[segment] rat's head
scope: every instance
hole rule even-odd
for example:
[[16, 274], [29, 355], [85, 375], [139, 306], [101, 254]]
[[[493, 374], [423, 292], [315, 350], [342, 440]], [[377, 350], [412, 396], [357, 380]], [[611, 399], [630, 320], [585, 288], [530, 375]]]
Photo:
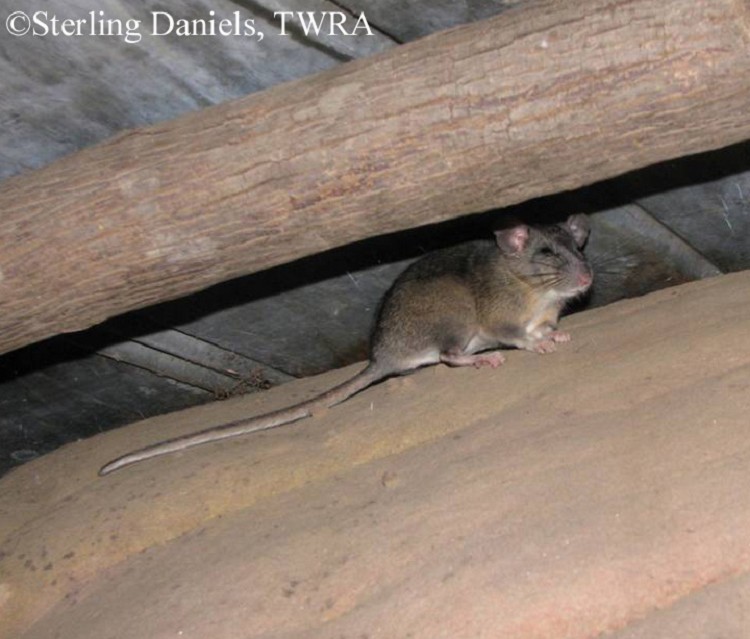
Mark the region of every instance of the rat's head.
[[589, 224], [587, 216], [583, 214], [570, 215], [565, 222], [554, 225], [536, 227], [520, 224], [494, 231], [498, 246], [506, 257], [512, 271], [535, 288], [554, 292], [562, 298], [571, 298], [583, 293], [590, 287], [593, 280], [593, 271], [581, 251], [589, 233]]

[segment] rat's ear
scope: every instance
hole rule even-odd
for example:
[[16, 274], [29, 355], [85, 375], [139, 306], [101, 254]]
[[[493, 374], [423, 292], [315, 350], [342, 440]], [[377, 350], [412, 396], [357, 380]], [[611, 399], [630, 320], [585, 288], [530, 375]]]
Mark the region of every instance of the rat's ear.
[[499, 229], [494, 231], [497, 245], [501, 250], [513, 254], [521, 253], [525, 248], [528, 242], [529, 236], [529, 229], [527, 225], [523, 224], [518, 224], [508, 228]]
[[570, 232], [579, 248], [584, 245], [590, 232], [590, 225], [588, 215], [580, 213], [576, 214], [570, 215], [563, 224]]

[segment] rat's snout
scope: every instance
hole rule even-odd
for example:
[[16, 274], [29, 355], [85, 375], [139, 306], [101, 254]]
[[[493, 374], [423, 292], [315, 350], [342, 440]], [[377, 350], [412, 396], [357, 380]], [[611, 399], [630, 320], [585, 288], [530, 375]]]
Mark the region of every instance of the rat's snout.
[[578, 273], [576, 281], [577, 286], [583, 289], [588, 288], [592, 284], [593, 280], [593, 273], [590, 268], [586, 268]]

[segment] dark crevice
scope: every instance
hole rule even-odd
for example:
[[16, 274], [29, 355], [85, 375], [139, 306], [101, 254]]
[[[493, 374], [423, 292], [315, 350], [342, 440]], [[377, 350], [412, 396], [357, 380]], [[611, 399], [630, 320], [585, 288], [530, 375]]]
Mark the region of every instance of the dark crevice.
[[[380, 34], [394, 42], [396, 44], [403, 44], [402, 40], [373, 22], [370, 18], [366, 18], [369, 26]], [[348, 13], [354, 17], [360, 17], [357, 13], [342, 2], [338, 0], [328, 0], [329, 3]], [[360, 14], [366, 12], [362, 11]]]
[[[333, 58], [341, 62], [347, 62], [353, 60], [353, 56], [341, 52], [331, 46], [329, 46], [322, 42], [308, 38], [304, 33], [301, 27], [294, 22], [287, 21], [285, 28], [286, 31], [293, 40], [304, 46], [312, 48]], [[251, 13], [263, 19], [271, 24], [275, 24], [280, 25], [280, 20], [274, 17], [274, 12], [261, 5], [253, 0], [233, 0], [233, 3], [246, 9]]]

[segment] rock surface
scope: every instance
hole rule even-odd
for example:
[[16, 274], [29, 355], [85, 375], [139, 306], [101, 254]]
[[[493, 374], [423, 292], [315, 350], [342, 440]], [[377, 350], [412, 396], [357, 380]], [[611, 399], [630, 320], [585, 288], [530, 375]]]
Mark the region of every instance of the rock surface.
[[513, 351], [499, 370], [429, 368], [406, 378], [388, 381], [309, 421], [147, 462], [102, 479], [96, 476], [97, 467], [119, 453], [157, 440], [296, 401], [353, 374], [353, 367], [254, 395], [152, 419], [69, 446], [13, 471], [0, 482], [0, 637], [80, 639], [242, 638], [586, 638], [609, 633], [615, 637], [746, 637], [750, 631], [750, 434], [748, 427], [750, 372], [750, 272], [705, 280], [579, 314], [564, 322], [574, 341], [547, 357]]

